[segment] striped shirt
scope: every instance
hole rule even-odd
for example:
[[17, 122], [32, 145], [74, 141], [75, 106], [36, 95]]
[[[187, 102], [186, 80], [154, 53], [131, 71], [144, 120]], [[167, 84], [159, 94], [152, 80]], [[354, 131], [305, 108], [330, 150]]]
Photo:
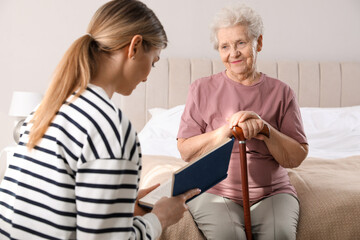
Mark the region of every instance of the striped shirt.
[[151, 213], [142, 216], [133, 216], [136, 197], [137, 196], [141, 170], [141, 151], [136, 132], [129, 121], [109, 98], [104, 90], [92, 84], [75, 100], [63, 105], [59, 110], [44, 136], [32, 150], [28, 151], [26, 145], [31, 124], [27, 124], [31, 118], [27, 119], [21, 130], [22, 134], [20, 140], [0, 187], [0, 239], [155, 239], [160, 235], [161, 226], [157, 216]]

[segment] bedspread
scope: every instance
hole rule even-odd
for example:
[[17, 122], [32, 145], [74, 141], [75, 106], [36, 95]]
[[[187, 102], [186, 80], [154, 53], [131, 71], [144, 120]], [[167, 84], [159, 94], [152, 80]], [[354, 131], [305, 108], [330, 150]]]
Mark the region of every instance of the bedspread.
[[[298, 227], [297, 239], [313, 239], [320, 240], [339, 239], [343, 240], [348, 239], [360, 239], [360, 156], [347, 157], [349, 158], [326, 160], [328, 159], [311, 158], [307, 158], [298, 168], [288, 169], [289, 175], [292, 183], [297, 191], [300, 203], [300, 217]], [[180, 159], [172, 157], [144, 155], [142, 175], [140, 184], [141, 188], [150, 186], [154, 184], [162, 182], [170, 177], [172, 172], [183, 166], [186, 163]], [[183, 218], [176, 224], [171, 226], [164, 231], [160, 239], [205, 239], [198, 229], [189, 212], [186, 212]]]
[[360, 233], [360, 156], [331, 160], [311, 158], [306, 159], [299, 167], [288, 171], [292, 183], [295, 187], [300, 201], [300, 216], [297, 239], [360, 239]]

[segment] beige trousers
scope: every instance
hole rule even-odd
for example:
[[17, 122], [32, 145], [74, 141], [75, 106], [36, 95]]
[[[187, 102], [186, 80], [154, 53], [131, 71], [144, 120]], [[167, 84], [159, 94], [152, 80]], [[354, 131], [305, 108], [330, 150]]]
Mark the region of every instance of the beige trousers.
[[[226, 198], [208, 193], [204, 193], [188, 203], [189, 209], [195, 221], [200, 229], [208, 240], [246, 240], [244, 225], [243, 210], [242, 206]], [[252, 235], [254, 240], [295, 240], [299, 214], [299, 202], [295, 197], [289, 194], [278, 194], [264, 199], [251, 206]]]

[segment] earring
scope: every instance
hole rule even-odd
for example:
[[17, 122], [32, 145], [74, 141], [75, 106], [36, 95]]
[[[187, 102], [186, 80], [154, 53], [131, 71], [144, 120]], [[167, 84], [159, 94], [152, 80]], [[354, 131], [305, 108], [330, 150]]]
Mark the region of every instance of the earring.
[[135, 56], [134, 57], [133, 55], [132, 60], [135, 60]]

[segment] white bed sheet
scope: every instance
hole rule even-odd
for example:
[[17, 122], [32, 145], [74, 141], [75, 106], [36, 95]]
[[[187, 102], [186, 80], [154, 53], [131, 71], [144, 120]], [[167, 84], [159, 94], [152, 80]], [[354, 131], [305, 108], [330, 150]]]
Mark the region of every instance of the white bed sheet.
[[[309, 145], [309, 152], [308, 157], [313, 157], [331, 159], [343, 158], [356, 155], [360, 155], [360, 106], [352, 106], [354, 107], [332, 108], [301, 108], [301, 112], [304, 125], [304, 129], [308, 139]], [[170, 156], [180, 158], [180, 155], [177, 149], [177, 143], [176, 138], [182, 113], [184, 109], [184, 105], [180, 105], [170, 109], [154, 108], [149, 110], [152, 117], [139, 134], [139, 137], [142, 148], [142, 154], [147, 155], [157, 155]]]

